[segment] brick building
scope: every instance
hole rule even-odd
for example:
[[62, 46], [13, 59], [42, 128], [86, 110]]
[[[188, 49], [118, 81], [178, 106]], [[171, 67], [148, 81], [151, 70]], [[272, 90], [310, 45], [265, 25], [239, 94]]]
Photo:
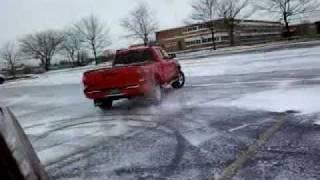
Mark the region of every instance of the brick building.
[[[205, 24], [194, 24], [186, 26], [164, 30], [156, 32], [156, 39], [160, 45], [170, 52], [189, 50], [208, 47], [212, 46], [212, 36], [209, 30]], [[281, 38], [282, 26], [280, 22], [265, 21], [249, 20], [235, 20], [236, 25], [234, 33], [235, 44], [239, 45], [254, 44], [277, 40]], [[214, 21], [215, 27], [215, 40], [218, 47], [222, 47], [229, 46], [230, 41], [229, 30], [224, 23], [223, 19], [219, 19]]]
[[293, 36], [302, 36], [315, 35], [320, 34], [320, 21], [317, 21], [317, 22], [310, 23], [312, 22], [307, 22], [299, 24], [291, 25], [290, 28], [290, 32], [291, 32]]

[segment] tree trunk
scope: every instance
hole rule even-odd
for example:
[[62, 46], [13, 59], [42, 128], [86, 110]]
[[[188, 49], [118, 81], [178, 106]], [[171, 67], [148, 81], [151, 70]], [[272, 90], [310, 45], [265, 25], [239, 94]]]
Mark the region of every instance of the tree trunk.
[[10, 70], [11, 72], [10, 73], [14, 78], [16, 75], [16, 71], [14, 63], [10, 64], [11, 67]]
[[148, 44], [149, 39], [148, 41], [148, 35], [146, 34], [144, 34], [144, 46], [147, 46]]
[[41, 68], [42, 68], [46, 71], [47, 71], [46, 66], [47, 66], [46, 63], [46, 59], [43, 57], [40, 58], [41, 64]]
[[95, 49], [94, 51], [94, 56], [95, 64], [98, 65], [97, 53]]
[[45, 63], [45, 67], [44, 65], [45, 71], [49, 71], [50, 69], [51, 62], [50, 64], [51, 60], [50, 58], [46, 58]]
[[94, 56], [95, 64], [98, 65], [98, 61], [97, 56], [96, 48], [94, 44], [92, 44]]
[[286, 11], [285, 13], [284, 11], [283, 15], [285, 26], [285, 31], [286, 29], [285, 33], [286, 37], [289, 37], [290, 35], [290, 29], [288, 19]]
[[72, 68], [75, 67], [75, 59], [74, 55], [75, 57], [75, 52], [73, 50], [70, 52], [70, 56], [72, 63], [71, 61]]
[[233, 20], [230, 20], [229, 24], [230, 22], [230, 26], [229, 29], [230, 27], [229, 31], [230, 41], [230, 46], [234, 46], [235, 45], [234, 36], [234, 31], [235, 27], [234, 22]]
[[81, 62], [80, 51], [78, 51], [77, 54], [77, 66], [81, 66]]
[[41, 57], [40, 59], [41, 63], [41, 67], [45, 69], [45, 66], [46, 62], [44, 57]]
[[212, 46], [213, 50], [216, 50], [216, 45], [215, 38], [215, 34], [214, 29], [211, 29], [212, 41]]

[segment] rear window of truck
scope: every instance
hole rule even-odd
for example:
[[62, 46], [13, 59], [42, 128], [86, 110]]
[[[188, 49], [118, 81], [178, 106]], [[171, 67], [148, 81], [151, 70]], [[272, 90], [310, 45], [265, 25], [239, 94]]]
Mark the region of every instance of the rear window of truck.
[[113, 64], [116, 65], [124, 65], [141, 63], [153, 61], [153, 54], [151, 50], [145, 49], [147, 50], [132, 50], [125, 52], [119, 53], [117, 54]]

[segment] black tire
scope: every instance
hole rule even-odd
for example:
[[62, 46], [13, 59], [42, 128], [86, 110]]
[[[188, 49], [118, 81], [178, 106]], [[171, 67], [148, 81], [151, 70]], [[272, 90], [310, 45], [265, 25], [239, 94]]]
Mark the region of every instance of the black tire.
[[5, 80], [2, 78], [0, 78], [0, 84], [3, 84]]
[[104, 99], [100, 100], [95, 100], [94, 102], [95, 106], [96, 106], [102, 109], [111, 109], [113, 104], [113, 100], [107, 99]]
[[179, 71], [178, 79], [174, 82], [172, 83], [172, 87], [176, 89], [180, 89], [180, 88], [184, 87], [185, 81], [185, 76], [183, 72], [181, 71]]

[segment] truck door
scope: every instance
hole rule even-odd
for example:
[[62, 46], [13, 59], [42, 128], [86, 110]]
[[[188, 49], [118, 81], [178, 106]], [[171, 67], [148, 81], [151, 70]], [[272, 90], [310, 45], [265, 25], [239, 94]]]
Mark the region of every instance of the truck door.
[[169, 77], [168, 74], [169, 73], [168, 70], [167, 65], [168, 67], [168, 63], [165, 59], [165, 58], [159, 48], [156, 48], [155, 50], [157, 54], [157, 55], [160, 59], [159, 66], [160, 64], [160, 68], [158, 69], [162, 72], [160, 72], [161, 78], [162, 81], [167, 82]]
[[167, 82], [172, 81], [175, 77], [177, 74], [177, 66], [174, 59], [171, 59], [169, 55], [162, 49], [160, 49], [160, 53], [161, 51], [163, 58], [164, 56], [164, 59], [167, 63], [167, 77], [168, 75], [167, 79]]
[[169, 55], [163, 50], [160, 48], [156, 48], [157, 53], [161, 59], [161, 67], [163, 79], [166, 82], [164, 83], [169, 83], [176, 75], [176, 65], [174, 60], [172, 59], [170, 59]]

